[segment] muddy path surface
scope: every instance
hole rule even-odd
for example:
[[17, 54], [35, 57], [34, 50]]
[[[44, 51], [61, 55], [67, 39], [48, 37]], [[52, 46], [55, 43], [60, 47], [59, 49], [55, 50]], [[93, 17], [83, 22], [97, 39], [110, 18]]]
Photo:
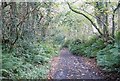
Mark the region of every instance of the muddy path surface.
[[60, 56], [56, 57], [55, 56], [51, 62], [51, 68], [49, 72], [48, 77], [52, 79], [103, 79], [103, 75], [101, 71], [100, 71], [96, 65], [95, 59], [89, 59], [85, 57], [75, 56], [71, 54], [67, 48], [63, 48], [60, 52]]

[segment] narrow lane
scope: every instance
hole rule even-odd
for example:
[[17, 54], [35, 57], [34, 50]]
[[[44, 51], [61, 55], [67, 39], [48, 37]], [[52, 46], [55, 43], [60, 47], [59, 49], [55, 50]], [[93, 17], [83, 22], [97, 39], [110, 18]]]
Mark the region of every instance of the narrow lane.
[[79, 56], [75, 56], [70, 53], [68, 49], [62, 49], [60, 52], [59, 60], [57, 66], [56, 66], [52, 68], [56, 68], [55, 69], [54, 73], [51, 73], [52, 77], [52, 79], [102, 79], [102, 76], [100, 75], [103, 75], [98, 72], [98, 69], [95, 69], [98, 67], [91, 67], [91, 65], [86, 63], [83, 58]]

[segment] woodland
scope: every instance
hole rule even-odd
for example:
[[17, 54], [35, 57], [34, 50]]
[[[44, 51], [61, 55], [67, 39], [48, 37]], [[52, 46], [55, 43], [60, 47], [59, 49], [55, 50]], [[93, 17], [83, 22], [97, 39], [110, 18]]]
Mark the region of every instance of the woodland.
[[[120, 80], [120, 38], [120, 0], [116, 1], [108, 0], [109, 1], [101, 0], [97, 1], [77, 0], [68, 0], [64, 1], [58, 0], [54, 1], [50, 0], [43, 0], [40, 2], [28, 2], [12, 2], [12, 0], [9, 2], [0, 2], [0, 43], [1, 52], [0, 57], [0, 74], [1, 74], [0, 78], [5, 79], [47, 79], [51, 66], [50, 61], [55, 57], [60, 57], [60, 52], [63, 48], [68, 49], [70, 53], [74, 56], [86, 58], [95, 60], [96, 66], [98, 68], [105, 73], [105, 76]], [[55, 59], [52, 64], [56, 63]], [[67, 62], [71, 62], [72, 60]]]

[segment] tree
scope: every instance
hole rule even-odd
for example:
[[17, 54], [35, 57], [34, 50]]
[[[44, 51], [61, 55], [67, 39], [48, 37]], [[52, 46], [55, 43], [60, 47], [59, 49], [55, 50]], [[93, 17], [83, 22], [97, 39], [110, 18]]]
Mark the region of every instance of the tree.
[[[110, 3], [106, 2], [105, 2], [101, 0], [102, 1], [96, 2], [94, 2], [95, 14], [95, 16], [91, 14], [88, 13], [90, 12], [87, 12], [81, 9], [79, 10], [72, 7], [71, 6], [69, 3], [67, 3], [69, 7], [70, 10], [78, 14], [81, 14], [82, 15], [91, 22], [91, 23], [96, 29], [101, 36], [104, 40], [106, 43], [107, 41], [109, 44], [110, 41], [108, 42], [109, 41], [107, 40], [113, 40], [114, 42], [114, 33], [115, 29], [114, 22], [114, 16], [113, 14], [113, 19], [111, 20], [107, 17], [111, 14], [108, 14], [109, 10], [109, 7], [108, 7]], [[110, 22], [107, 21], [113, 21], [112, 32], [112, 36], [111, 36], [108, 28], [110, 23]], [[114, 13], [115, 13], [119, 6], [119, 1], [118, 4], [116, 8], [114, 9]], [[97, 24], [93, 21], [95, 20], [91, 20], [93, 19], [97, 20]], [[90, 3], [85, 3], [88, 4], [92, 4]], [[88, 17], [90, 16], [93, 18]]]
[[[119, 21], [119, 10], [120, 6], [120, 2], [119, 0], [117, 7], [114, 9], [113, 9], [112, 22], [112, 36], [114, 39], [115, 35], [114, 37], [115, 31], [115, 14], [118, 9], [118, 21]], [[118, 22], [118, 26], [119, 26], [119, 22]]]
[[69, 3], [67, 3], [70, 9], [74, 12], [82, 15], [90, 21], [91, 23], [96, 29], [99, 33], [101, 36], [102, 34], [102, 33], [97, 26], [92, 20], [93, 19], [91, 19], [86, 15], [85, 14], [78, 11], [72, 8]]

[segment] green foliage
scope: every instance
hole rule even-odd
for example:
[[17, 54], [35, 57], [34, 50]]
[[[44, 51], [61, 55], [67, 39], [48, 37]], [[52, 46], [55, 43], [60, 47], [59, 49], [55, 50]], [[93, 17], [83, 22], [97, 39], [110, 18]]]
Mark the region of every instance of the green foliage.
[[90, 39], [85, 42], [85, 46], [87, 47], [93, 44], [97, 39], [96, 37], [90, 37], [92, 38], [88, 38]]
[[[68, 43], [65, 43], [66, 45], [69, 44], [68, 46], [71, 52], [75, 55], [82, 55], [84, 51], [85, 47], [84, 44], [81, 44], [81, 40], [79, 39], [75, 39], [77, 40], [74, 40]], [[70, 40], [69, 39], [69, 41], [70, 41]]]
[[79, 40], [78, 39], [72, 42], [71, 43], [69, 47], [70, 50], [73, 54], [78, 55], [84, 55], [90, 57], [96, 57], [97, 52], [105, 47], [103, 40], [101, 39], [96, 40], [96, 38], [91, 38], [90, 40], [84, 43], [81, 43], [81, 41], [77, 42], [79, 43], [75, 42]]
[[80, 45], [79, 44], [77, 45], [71, 44], [70, 50], [73, 54], [78, 55], [82, 54]]
[[120, 53], [120, 32], [119, 30], [116, 34], [116, 42], [118, 46], [119, 50]]
[[95, 42], [91, 42], [93, 43], [87, 47], [86, 46], [85, 52], [86, 56], [91, 57], [96, 57], [98, 51], [104, 48], [105, 46], [103, 40], [99, 38], [99, 39], [95, 41], [96, 40], [92, 40]]
[[62, 44], [63, 43], [65, 38], [63, 34], [58, 34], [60, 35], [54, 36], [54, 40], [53, 38], [54, 42], [54, 43], [58, 44]]
[[62, 48], [67, 47], [65, 48], [69, 48], [69, 46], [71, 42], [71, 40], [66, 40], [61, 47]]
[[91, 39], [84, 43], [77, 43], [76, 40], [75, 40], [70, 43], [66, 43], [69, 44], [69, 48], [71, 52], [75, 55], [83, 55], [89, 57], [95, 57], [97, 60], [97, 65], [101, 67], [102, 67], [103, 70], [110, 71], [117, 71], [119, 70], [120, 72], [120, 55], [118, 43], [113, 44], [115, 45], [111, 44], [105, 45], [103, 40], [101, 38], [97, 39], [95, 38], [91, 38]]
[[21, 52], [17, 50], [18, 48], [18, 47], [14, 49], [13, 50], [11, 53], [6, 52], [8, 51], [3, 51], [2, 59], [3, 59], [2, 65], [2, 69], [1, 69], [3, 77], [7, 78], [18, 79], [33, 79], [46, 78], [49, 67], [49, 64], [48, 63], [51, 57], [57, 54], [57, 49], [52, 46], [52, 45], [48, 43], [44, 43], [40, 42], [42, 43], [33, 43], [32, 46], [30, 45], [25, 44], [22, 49], [19, 46], [19, 50], [21, 50]]
[[119, 30], [116, 34], [116, 40], [119, 41], [120, 41], [120, 32]]
[[104, 70], [111, 71], [115, 71], [116, 69], [116, 71], [119, 70], [120, 70], [120, 52], [119, 52], [117, 47], [110, 45], [107, 46], [107, 47], [102, 50], [100, 50], [97, 54], [97, 64], [103, 68]]
[[45, 57], [47, 56], [35, 55], [33, 60], [36, 64], [37, 63], [43, 64], [49, 61], [49, 58]]

